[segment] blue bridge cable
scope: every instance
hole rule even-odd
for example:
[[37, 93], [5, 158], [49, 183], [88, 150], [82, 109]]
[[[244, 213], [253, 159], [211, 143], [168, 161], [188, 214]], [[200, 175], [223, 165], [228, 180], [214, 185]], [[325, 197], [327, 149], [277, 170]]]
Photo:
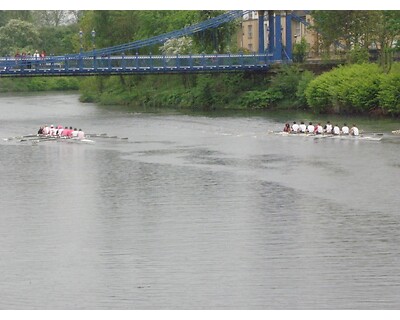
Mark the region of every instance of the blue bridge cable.
[[222, 24], [229, 22], [238, 18], [249, 12], [249, 10], [245, 11], [241, 10], [237, 10], [233, 11], [230, 11], [224, 14], [218, 16], [196, 24], [184, 28], [143, 40], [136, 41], [106, 48], [83, 52], [82, 54], [76, 54], [66, 55], [66, 57], [71, 58], [83, 57], [104, 56], [110, 55], [116, 53], [122, 53], [126, 51], [137, 49], [148, 46], [156, 44], [163, 43], [168, 40], [171, 39], [189, 35], [206, 30], [210, 28], [215, 28]]

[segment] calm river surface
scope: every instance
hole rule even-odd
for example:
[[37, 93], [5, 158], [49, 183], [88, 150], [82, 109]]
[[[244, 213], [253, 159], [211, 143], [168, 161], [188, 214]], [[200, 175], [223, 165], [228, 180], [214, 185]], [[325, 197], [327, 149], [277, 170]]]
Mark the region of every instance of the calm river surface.
[[[278, 136], [266, 132], [282, 128], [282, 121], [291, 120], [272, 116], [214, 116], [128, 112], [79, 103], [77, 94], [43, 94], [39, 95], [0, 96], [0, 298], [0, 309], [400, 309], [400, 139], [390, 138], [389, 131], [400, 128], [397, 122], [358, 123], [364, 131], [388, 132], [382, 141], [351, 141]], [[45, 124], [77, 126], [88, 133], [105, 133], [130, 139], [96, 138], [96, 144], [76, 144], [49, 141], [36, 144], [3, 139], [36, 132], [39, 126]]]

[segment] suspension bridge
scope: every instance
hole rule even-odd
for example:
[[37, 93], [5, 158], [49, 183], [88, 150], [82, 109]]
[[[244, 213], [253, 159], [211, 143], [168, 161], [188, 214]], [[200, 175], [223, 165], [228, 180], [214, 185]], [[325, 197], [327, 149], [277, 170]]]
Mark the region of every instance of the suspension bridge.
[[[43, 58], [23, 57], [0, 57], [0, 77], [58, 76], [78, 76], [132, 74], [157, 74], [217, 72], [254, 71], [265, 71], [270, 69], [272, 64], [290, 63], [292, 59], [291, 41], [287, 41], [286, 47], [282, 46], [281, 16], [268, 11], [269, 26], [268, 43], [268, 48], [264, 49], [264, 11], [259, 11], [259, 47], [257, 53], [249, 54], [240, 53], [236, 54], [204, 54], [174, 55], [151, 55], [125, 54], [147, 46], [163, 44], [170, 39], [193, 35], [198, 32], [217, 27], [225, 23], [241, 18], [250, 11], [235, 10], [185, 28], [150, 38], [110, 47], [60, 56], [48, 56]], [[292, 39], [290, 23], [292, 19], [301, 19], [297, 16], [289, 13], [286, 16], [286, 39]]]

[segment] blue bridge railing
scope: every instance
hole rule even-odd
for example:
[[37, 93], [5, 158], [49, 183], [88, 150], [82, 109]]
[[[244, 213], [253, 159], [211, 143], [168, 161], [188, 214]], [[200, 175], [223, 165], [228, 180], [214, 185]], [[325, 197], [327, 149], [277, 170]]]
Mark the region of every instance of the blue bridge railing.
[[273, 59], [272, 55], [267, 54], [194, 54], [192, 55], [124, 55], [94, 56], [90, 57], [86, 56], [57, 56], [42, 58], [0, 58], [0, 77], [11, 76], [56, 76], [58, 75], [69, 76], [108, 74], [141, 74], [164, 73], [186, 73], [219, 72], [268, 70], [272, 63], [282, 63]]

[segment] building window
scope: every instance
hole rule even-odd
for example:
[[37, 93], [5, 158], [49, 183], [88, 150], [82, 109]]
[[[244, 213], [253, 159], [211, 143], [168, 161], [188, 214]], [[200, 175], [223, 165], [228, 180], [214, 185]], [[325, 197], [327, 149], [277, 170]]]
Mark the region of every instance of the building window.
[[253, 31], [252, 29], [252, 25], [248, 25], [248, 39], [252, 39], [252, 35]]

